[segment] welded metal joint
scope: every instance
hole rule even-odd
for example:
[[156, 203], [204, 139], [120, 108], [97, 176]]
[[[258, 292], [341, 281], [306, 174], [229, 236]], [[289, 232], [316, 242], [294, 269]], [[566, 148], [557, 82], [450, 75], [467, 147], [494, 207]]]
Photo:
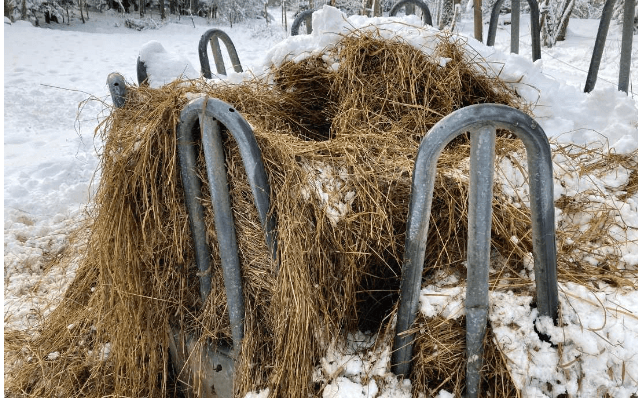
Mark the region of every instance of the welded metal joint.
[[[625, 0], [623, 11], [623, 25], [621, 47], [621, 53], [618, 86], [619, 91], [628, 92], [631, 57], [633, 37], [633, 24], [635, 4], [635, 0]], [[584, 88], [584, 92], [589, 93], [594, 89], [604, 49], [608, 31], [613, 14], [615, 0], [606, 0], [603, 9], [595, 42], [589, 69]]]
[[217, 72], [217, 74], [226, 75], [226, 70], [219, 42], [220, 38], [224, 44], [228, 52], [234, 71], [238, 73], [244, 72], [239, 59], [235, 47], [229, 36], [224, 31], [214, 28], [207, 31], [201, 36], [198, 47], [198, 50], [202, 75], [206, 78], [211, 79], [212, 75], [210, 65], [207, 49], [208, 44], [210, 44]]
[[[536, 0], [527, 0], [530, 8], [530, 25], [532, 45], [532, 60], [535, 61], [541, 58], [540, 25], [540, 11]], [[512, 7], [512, 17], [511, 46], [510, 51], [518, 54], [520, 15], [520, 0], [513, 0]], [[504, 0], [497, 0], [493, 5], [490, 18], [487, 41], [487, 46], [494, 46], [495, 39], [499, 16]]]
[[110, 73], [107, 78], [107, 82], [113, 103], [116, 108], [120, 108], [124, 106], [126, 101], [126, 90], [125, 81], [122, 75], [118, 73]]
[[420, 0], [401, 0], [392, 7], [390, 11], [389, 16], [396, 16], [396, 15], [400, 9], [407, 5], [414, 5], [420, 8], [422, 12], [424, 23], [428, 25], [433, 26], [431, 13], [427, 4]]
[[291, 27], [291, 36], [295, 36], [299, 34], [299, 29], [301, 24], [305, 22], [306, 30], [306, 34], [311, 34], [313, 29], [312, 28], [312, 15], [315, 10], [311, 9], [310, 10], [306, 10], [298, 14], [293, 23]]
[[[231, 105], [217, 99], [209, 98], [198, 98], [187, 104], [181, 112], [178, 129], [177, 146], [185, 198], [200, 279], [200, 297], [205, 304], [211, 290], [211, 265], [212, 259], [206, 237], [206, 229], [204, 208], [200, 201], [202, 184], [197, 174], [197, 150], [195, 144], [198, 140], [194, 133], [201, 131], [201, 144], [204, 154], [212, 205], [231, 328], [232, 346], [228, 350], [228, 355], [219, 347], [202, 348], [213, 361], [221, 361], [225, 355], [234, 361], [239, 353], [243, 338], [245, 313], [242, 289], [239, 255], [229, 192], [220, 125], [224, 125], [237, 144], [247, 175], [267, 244], [274, 259], [276, 259], [275, 215], [269, 214], [270, 204], [270, 188], [259, 148], [250, 125]], [[207, 383], [216, 383], [212, 373], [209, 377], [205, 377]], [[182, 346], [193, 339], [187, 336], [180, 341]], [[218, 369], [219, 364], [205, 369]]]
[[551, 149], [545, 133], [534, 120], [522, 112], [504, 105], [482, 104], [467, 107], [454, 112], [437, 123], [422, 140], [415, 162], [407, 224], [404, 260], [401, 279], [400, 294], [392, 367], [393, 373], [407, 377], [410, 373], [414, 335], [408, 332], [412, 327], [418, 310], [430, 215], [433, 195], [437, 161], [444, 147], [453, 139], [462, 133], [469, 132], [471, 137], [468, 230], [467, 286], [466, 301], [466, 389], [467, 397], [474, 398], [479, 396], [480, 373], [489, 305], [488, 296], [488, 287], [492, 209], [493, 170], [496, 134], [496, 129], [507, 129], [524, 142], [527, 153], [530, 194], [530, 203], [537, 306], [540, 316], [549, 316], [556, 322], [558, 314], [558, 305]]

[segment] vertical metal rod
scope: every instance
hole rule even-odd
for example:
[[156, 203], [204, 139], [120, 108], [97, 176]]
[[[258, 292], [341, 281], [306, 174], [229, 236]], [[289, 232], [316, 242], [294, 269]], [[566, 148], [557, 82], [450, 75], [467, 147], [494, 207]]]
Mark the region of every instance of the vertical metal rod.
[[192, 131], [196, 128], [194, 121], [186, 124], [183, 116], [178, 127], [177, 145], [182, 183], [185, 195], [185, 203], [188, 213], [191, 232], [194, 245], [195, 255], [200, 277], [200, 297], [204, 305], [211, 291], [211, 276], [210, 269], [211, 257], [208, 245], [206, 239], [206, 229], [204, 209], [199, 199], [201, 192], [201, 182], [197, 174], [197, 153], [195, 145], [196, 140]]
[[517, 54], [519, 53], [519, 47], [520, 25], [520, 0], [511, 0], [511, 39], [510, 52]]
[[218, 37], [215, 35], [210, 38], [210, 44], [216, 68], [218, 74], [225, 75], [227, 74], [226, 71], [222, 53]]
[[632, 48], [635, 7], [635, 0], [625, 0], [624, 7], [622, 39], [620, 65], [618, 90], [628, 93], [631, 61]]
[[232, 63], [234, 70], [238, 73], [243, 72], [243, 69], [239, 60], [234, 44], [228, 35], [223, 31], [219, 29], [213, 28], [204, 33], [200, 39], [198, 46], [198, 52], [202, 74], [206, 78], [211, 79], [212, 75], [207, 49], [208, 44], [210, 43], [212, 50], [217, 72], [219, 74], [225, 75], [226, 71], [219, 43], [219, 39], [224, 42]]
[[540, 12], [537, 0], [527, 0], [530, 8], [530, 26], [532, 45], [532, 60], [535, 61], [541, 58], [541, 52], [540, 29]]
[[595, 42], [589, 69], [585, 85], [584, 92], [589, 93], [594, 89], [596, 82], [601, 60], [610, 23], [613, 13], [613, 8], [616, 0], [606, 0], [603, 9]]
[[401, 0], [392, 7], [390, 11], [389, 16], [395, 16], [402, 7], [406, 6], [406, 15], [408, 14], [407, 10], [407, 6], [410, 5], [418, 6], [421, 10], [423, 15], [424, 23], [428, 25], [433, 26], [432, 18], [431, 13], [427, 4], [420, 0]]
[[199, 118], [202, 135], [202, 144], [204, 153], [212, 204], [214, 212], [215, 226], [220, 255], [228, 306], [234, 352], [239, 352], [244, 330], [244, 301], [242, 291], [240, 265], [236, 236], [228, 186], [226, 165], [219, 122], [202, 113]]
[[493, 127], [488, 126], [471, 133], [470, 176], [468, 222], [468, 243], [466, 309], [466, 388], [467, 398], [479, 398], [480, 370], [482, 366], [483, 345], [487, 324], [488, 309], [489, 271], [491, 243], [493, 175], [496, 133]]
[[[527, 0], [530, 8], [530, 25], [532, 45], [532, 59], [535, 61], [541, 58], [540, 29], [540, 13], [537, 1], [535, 0]], [[497, 0], [494, 4], [492, 9], [488, 31], [488, 35], [486, 44], [489, 46], [494, 46], [495, 38], [497, 29], [499, 13], [504, 0]]]

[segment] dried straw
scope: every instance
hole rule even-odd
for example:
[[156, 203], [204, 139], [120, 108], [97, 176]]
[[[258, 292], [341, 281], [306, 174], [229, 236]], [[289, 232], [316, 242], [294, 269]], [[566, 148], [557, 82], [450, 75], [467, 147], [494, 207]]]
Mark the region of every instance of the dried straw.
[[[106, 143], [102, 156], [101, 177], [88, 247], [77, 277], [61, 304], [33, 338], [11, 336], [7, 343], [13, 369], [5, 381], [12, 394], [43, 397], [171, 396], [177, 389], [167, 350], [169, 325], [177, 325], [215, 344], [230, 337], [221, 267], [213, 269], [213, 290], [206, 304], [199, 302], [197, 279], [176, 154], [176, 129], [179, 114], [189, 92], [203, 92], [232, 104], [254, 127], [272, 189], [272, 210], [277, 217], [278, 265], [270, 259], [237, 149], [231, 138], [225, 144], [231, 197], [237, 231], [246, 309], [245, 335], [235, 385], [236, 396], [268, 386], [272, 397], [316, 396], [324, 386], [312, 382], [312, 371], [332, 340], [357, 329], [387, 334], [397, 298], [412, 169], [420, 140], [438, 120], [457, 109], [473, 104], [491, 102], [527, 109], [508, 85], [484, 72], [466, 47], [442, 35], [435, 54], [429, 56], [398, 39], [386, 40], [373, 33], [353, 32], [327, 53], [341, 62], [338, 71], [328, 67], [321, 56], [285, 63], [265, 77], [236, 85], [208, 85], [203, 81], [177, 82], [158, 89], [130, 87], [126, 107], [115, 110], [99, 129]], [[463, 280], [467, 230], [468, 140], [462, 136], [447, 147], [439, 161], [424, 278], [430, 283], [440, 275], [458, 274]], [[464, 375], [464, 322], [418, 317], [413, 378], [414, 391], [462, 390]], [[500, 259], [490, 280], [493, 289], [504, 284], [511, 290], [530, 292], [530, 282], [520, 276], [525, 257], [531, 250], [529, 211], [495, 190], [492, 246]], [[498, 397], [517, 397], [503, 358], [487, 334], [485, 385]], [[597, 267], [574, 267], [577, 249], [568, 250], [560, 234], [560, 277], [585, 283], [603, 276]], [[201, 201], [206, 208], [213, 259], [219, 264], [210, 198], [204, 185]], [[497, 143], [497, 158], [522, 150], [521, 144], [502, 132]], [[619, 267], [609, 264], [604, 277], [620, 285], [628, 280]], [[338, 221], [329, 206], [341, 202], [347, 211]], [[637, 191], [636, 163], [626, 194]], [[315, 192], [318, 181], [322, 183], [328, 203]], [[99, 356], [107, 343], [111, 353], [102, 361]], [[573, 244], [594, 239], [585, 232]], [[51, 352], [59, 352], [58, 360], [46, 359]], [[439, 57], [451, 59], [441, 67]]]

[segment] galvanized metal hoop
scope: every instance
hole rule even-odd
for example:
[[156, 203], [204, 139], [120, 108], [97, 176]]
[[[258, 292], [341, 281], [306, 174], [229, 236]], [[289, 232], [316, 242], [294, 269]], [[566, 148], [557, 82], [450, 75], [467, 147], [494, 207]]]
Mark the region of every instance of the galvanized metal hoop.
[[453, 138], [467, 131], [471, 132], [470, 209], [469, 214], [468, 271], [466, 307], [467, 317], [467, 391], [469, 397], [477, 397], [482, 355], [482, 344], [486, 326], [488, 306], [488, 269], [490, 252], [491, 206], [495, 133], [496, 129], [507, 129], [523, 141], [527, 152], [532, 222], [532, 236], [538, 311], [540, 315], [557, 319], [558, 305], [551, 149], [545, 133], [532, 118], [520, 111], [503, 105], [482, 104], [467, 107], [454, 112], [437, 123], [422, 140], [415, 163], [407, 224], [404, 262], [401, 279], [400, 298], [392, 363], [394, 373], [408, 377], [410, 371], [414, 336], [408, 333], [416, 317], [419, 301], [428, 230], [436, 172], [436, 162], [443, 149]]
[[407, 5], [414, 5], [420, 8], [422, 11], [424, 23], [428, 25], [433, 26], [431, 13], [427, 4], [420, 0], [401, 0], [392, 7], [390, 11], [389, 16], [395, 16], [401, 8]]
[[202, 75], [206, 78], [210, 79], [212, 76], [207, 49], [208, 43], [210, 43], [216, 67], [217, 73], [221, 75], [226, 75], [226, 71], [220, 46], [219, 39], [223, 40], [231, 60], [233, 68], [238, 74], [244, 71], [239, 60], [234, 44], [228, 35], [223, 31], [217, 28], [213, 28], [204, 33], [199, 40], [198, 51]]

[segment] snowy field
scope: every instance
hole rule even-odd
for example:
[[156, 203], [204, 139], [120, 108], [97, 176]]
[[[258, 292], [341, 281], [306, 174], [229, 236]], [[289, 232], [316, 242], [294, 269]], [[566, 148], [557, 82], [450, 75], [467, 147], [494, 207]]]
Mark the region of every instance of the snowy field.
[[[27, 329], [37, 325], [61, 296], [74, 275], [74, 265], [43, 267], [67, 251], [81, 250], [82, 238], [70, 233], [80, 223], [99, 175], [95, 175], [101, 143], [92, 134], [111, 102], [106, 81], [108, 73], [119, 71], [131, 84], [136, 82], [136, 60], [143, 45], [157, 39], [168, 52], [180, 55], [199, 71], [197, 44], [202, 33], [215, 26], [227, 32], [235, 44], [244, 69], [258, 74], [270, 65], [281, 62], [284, 56], [301, 57], [332, 42], [326, 32], [343, 32], [350, 26], [362, 26], [370, 22], [359, 16], [346, 22], [332, 10], [317, 16], [314, 34], [279, 43], [289, 37], [277, 20], [267, 26], [264, 20], [253, 20], [232, 26], [210, 24], [203, 18], [175, 18], [158, 29], [138, 31], [127, 29], [118, 14], [91, 14], [87, 25], [76, 19], [70, 25], [54, 25], [37, 28], [24, 21], [4, 25], [4, 329]], [[544, 383], [560, 384], [570, 396], [591, 397], [595, 396], [632, 397], [638, 395], [638, 292], [602, 286], [595, 294], [578, 285], [560, 285], [563, 317], [570, 320], [562, 330], [547, 324], [538, 326], [556, 342], [566, 343], [562, 358], [533, 332], [535, 315], [528, 297], [512, 297], [504, 293], [492, 294], [490, 319], [499, 343], [508, 347], [512, 375], [526, 397], [545, 397]], [[612, 22], [595, 91], [590, 94], [582, 93], [599, 21], [572, 19], [565, 41], [550, 49], [542, 48], [542, 60], [532, 64], [528, 16], [522, 16], [520, 55], [509, 55], [509, 25], [499, 25], [495, 51], [470, 38], [467, 43], [501, 71], [501, 75], [528, 101], [535, 104], [534, 115], [547, 134], [557, 142], [591, 146], [601, 145], [622, 155], [638, 150], [638, 36], [634, 36], [629, 96], [617, 91], [621, 27]], [[344, 372], [324, 390], [324, 396], [406, 397], [411, 393], [409, 383], [400, 383], [387, 372], [388, 351], [380, 351], [369, 364], [342, 347], [323, 360], [325, 374], [331, 374], [330, 368], [343, 365]], [[638, 241], [638, 193], [619, 202], [617, 189], [628, 182], [628, 170], [618, 170], [600, 178], [573, 177], [556, 170], [567, 184], [556, 184], [555, 195], [571, 195], [595, 186], [602, 201], [614, 201], [629, 236]], [[421, 302], [425, 315], [461, 316], [463, 312], [449, 310], [459, 307], [465, 292], [425, 286]], [[638, 267], [638, 244], [626, 244], [621, 254], [626, 267]], [[382, 389], [371, 381], [363, 386], [361, 372], [370, 372], [388, 378]], [[417, 45], [421, 34], [404, 26], [400, 33]], [[460, 34], [471, 35], [473, 22], [463, 19], [458, 26]], [[418, 24], [417, 19], [407, 17], [403, 23]], [[273, 9], [270, 14], [280, 16], [280, 10]], [[516, 331], [508, 326], [517, 322]], [[388, 20], [375, 20], [386, 25]]]

